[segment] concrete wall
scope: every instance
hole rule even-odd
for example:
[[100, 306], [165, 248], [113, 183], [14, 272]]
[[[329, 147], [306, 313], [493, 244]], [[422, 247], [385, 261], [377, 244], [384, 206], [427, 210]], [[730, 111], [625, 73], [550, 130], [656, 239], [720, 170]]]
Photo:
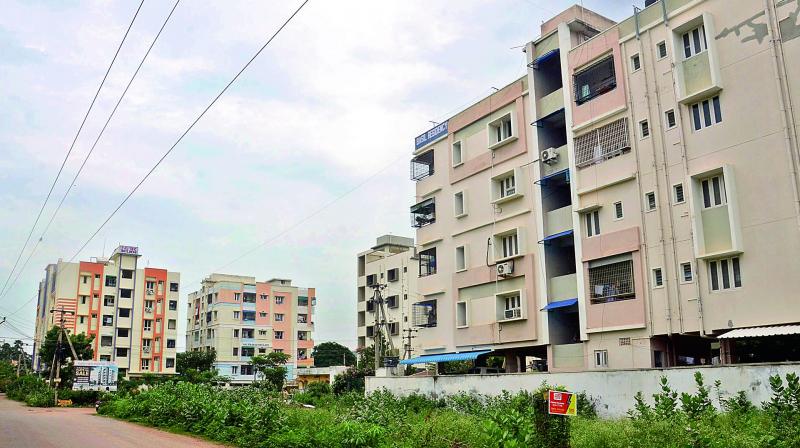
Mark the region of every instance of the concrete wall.
[[[708, 384], [712, 386], [716, 380], [721, 380], [721, 391], [724, 397], [728, 397], [740, 391], [745, 391], [752, 402], [759, 405], [770, 398], [771, 393], [768, 378], [777, 374], [783, 377], [788, 373], [800, 374], [800, 363], [717, 366], [693, 368], [619, 370], [599, 372], [550, 373], [529, 373], [471, 376], [403, 377], [368, 377], [366, 383], [367, 393], [385, 388], [398, 395], [407, 395], [413, 393], [444, 395], [462, 392], [496, 395], [504, 391], [514, 392], [537, 389], [543, 383], [565, 386], [570, 391], [585, 392], [596, 400], [599, 416], [607, 418], [623, 417], [634, 406], [634, 395], [640, 390], [648, 400], [652, 405], [652, 395], [660, 390], [659, 381], [661, 376], [667, 377], [673, 389], [679, 392], [695, 392], [694, 373], [700, 371]], [[716, 390], [711, 395], [716, 397]]]

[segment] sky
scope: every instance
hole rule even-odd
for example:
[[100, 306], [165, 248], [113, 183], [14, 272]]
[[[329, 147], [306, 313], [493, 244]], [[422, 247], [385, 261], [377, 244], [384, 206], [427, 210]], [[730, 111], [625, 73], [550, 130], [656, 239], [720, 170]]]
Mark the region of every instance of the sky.
[[[184, 334], [186, 294], [199, 288], [201, 279], [212, 272], [251, 275], [261, 282], [274, 277], [291, 278], [295, 285], [317, 288], [316, 342], [333, 341], [356, 347], [356, 254], [374, 245], [376, 237], [387, 233], [414, 237], [407, 210], [416, 200], [408, 166], [415, 136], [526, 72], [521, 46], [539, 36], [539, 24], [576, 2], [563, 0], [312, 0], [196, 125], [137, 192], [75, 259], [107, 255], [119, 244], [139, 246], [142, 264], [181, 272], [180, 334]], [[181, 1], [47, 232], [41, 233], [174, 2], [145, 0], [59, 180], [31, 241], [43, 238], [24, 269], [10, 272], [93, 96], [140, 1], [84, 1], [4, 0], [0, 20], [0, 285], [10, 276], [12, 286], [0, 300], [0, 316], [10, 316], [7, 324], [0, 325], [0, 341], [33, 334], [38, 283], [48, 263], [70, 259], [170, 146], [301, 2], [297, 1]], [[618, 21], [632, 14], [631, 3], [617, 0], [583, 0], [584, 6]], [[32, 251], [29, 243], [20, 266]]]

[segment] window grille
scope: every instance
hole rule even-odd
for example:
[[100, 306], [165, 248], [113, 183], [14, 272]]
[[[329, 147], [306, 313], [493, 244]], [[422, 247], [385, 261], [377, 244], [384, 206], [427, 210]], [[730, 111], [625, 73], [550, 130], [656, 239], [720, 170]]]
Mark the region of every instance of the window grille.
[[626, 260], [589, 268], [591, 304], [613, 302], [623, 300], [634, 299], [635, 295], [633, 271], [633, 264], [632, 260]]
[[419, 302], [412, 305], [412, 313], [413, 325], [421, 327], [435, 327], [437, 324], [437, 304], [435, 300], [429, 300], [431, 301]]
[[434, 174], [434, 151], [431, 150], [417, 156], [412, 159], [410, 165], [410, 176], [411, 180], [418, 181]]
[[427, 250], [419, 252], [419, 276], [421, 277], [436, 274], [437, 270], [436, 255], [436, 248], [432, 248]]
[[594, 163], [598, 163], [619, 155], [630, 149], [627, 118], [622, 118], [613, 122], [575, 138], [576, 167], [583, 167]]
[[616, 84], [615, 70], [613, 56], [610, 56], [597, 62], [578, 72], [574, 75], [575, 97], [576, 103], [580, 105], [615, 88]]
[[431, 198], [415, 205], [410, 208], [411, 216], [411, 223], [412, 227], [419, 228], [430, 224], [436, 222], [436, 215], [435, 198]]
[[619, 338], [619, 345], [622, 346], [630, 346], [631, 344], [631, 338], [629, 337], [623, 337]]

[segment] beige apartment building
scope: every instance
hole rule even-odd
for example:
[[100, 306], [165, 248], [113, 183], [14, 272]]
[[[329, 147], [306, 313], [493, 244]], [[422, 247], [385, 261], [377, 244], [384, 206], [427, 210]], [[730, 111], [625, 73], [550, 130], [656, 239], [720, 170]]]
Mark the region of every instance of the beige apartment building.
[[[369, 250], [359, 253], [357, 263], [358, 274], [357, 283], [357, 333], [358, 349], [373, 346], [377, 332], [382, 330], [382, 336], [390, 348], [395, 349], [401, 358], [408, 358], [415, 354], [416, 332], [411, 320], [411, 305], [417, 297], [416, 286], [418, 275], [418, 264], [414, 249], [414, 239], [391, 235], [385, 235], [377, 238], [376, 245]], [[382, 300], [376, 300], [376, 289]], [[411, 338], [409, 344], [409, 329]]]
[[85, 334], [94, 338], [93, 344], [94, 360], [116, 362], [120, 373], [129, 377], [144, 373], [175, 374], [178, 309], [180, 274], [163, 269], [140, 266], [138, 247], [118, 246], [109, 258], [94, 258], [90, 261], [74, 263], [59, 261], [46, 267], [44, 279], [40, 281], [36, 319], [34, 355], [34, 367], [37, 371], [52, 360], [39, 359], [38, 349], [46, 334], [54, 326], [60, 325], [63, 311], [64, 327], [72, 334]]
[[[800, 39], [799, 6], [796, 1], [732, 2], [725, 0], [655, 0], [619, 24], [576, 5], [541, 25], [541, 35], [525, 47], [529, 73], [416, 138], [411, 177], [417, 181], [417, 202], [410, 210], [416, 223], [420, 275], [417, 292], [425, 298], [411, 305], [421, 354], [435, 360], [454, 353], [480, 360], [489, 354], [505, 356], [509, 373], [532, 368], [553, 371], [616, 368], [634, 368], [795, 359], [798, 353], [773, 351], [798, 331], [800, 272], [800, 184], [794, 101], [799, 98]], [[753, 340], [766, 341], [754, 350]]]
[[313, 317], [316, 304], [315, 288], [294, 287], [289, 279], [272, 279], [265, 282], [256, 282], [255, 277], [214, 273], [203, 280], [201, 289], [188, 295], [188, 306], [186, 343], [187, 351], [216, 350], [215, 366], [219, 374], [230, 378], [233, 384], [251, 383], [255, 379], [251, 358], [274, 351], [286, 353], [290, 356], [287, 366], [287, 378], [293, 380], [298, 367], [313, 367], [312, 355], [314, 344], [313, 336], [314, 324]]

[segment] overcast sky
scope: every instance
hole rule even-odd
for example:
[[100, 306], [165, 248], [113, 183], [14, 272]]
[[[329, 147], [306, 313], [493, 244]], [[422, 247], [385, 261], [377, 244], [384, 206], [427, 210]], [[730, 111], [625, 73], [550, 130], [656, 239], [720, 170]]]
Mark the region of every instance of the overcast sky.
[[[316, 343], [332, 340], [355, 347], [356, 254], [374, 244], [376, 236], [389, 233], [414, 237], [407, 211], [415, 198], [408, 167], [414, 137], [472, 102], [526, 73], [520, 46], [537, 37], [540, 23], [575, 2], [563, 0], [311, 0], [307, 6], [197, 125], [138, 192], [78, 257], [83, 260], [108, 253], [119, 244], [139, 246], [143, 264], [181, 272], [182, 299], [199, 287], [200, 278], [214, 271], [254, 276], [259, 280], [286, 276], [298, 286], [317, 287]], [[7, 315], [32, 300], [47, 263], [70, 258], [188, 125], [298, 5], [300, 1], [184, 1], [178, 7], [41, 244], [11, 290], [0, 301], [0, 316]], [[139, 1], [3, 1], [0, 25], [0, 284], [4, 283], [59, 166]], [[146, 0], [58, 183], [33, 240], [39, 235], [173, 3], [166, 0]], [[630, 1], [584, 0], [584, 6], [618, 21], [631, 13]], [[10, 318], [13, 326], [32, 336], [35, 299]], [[14, 337], [16, 332], [0, 324], [0, 337]], [[179, 331], [183, 332], [186, 307], [182, 303]]]

